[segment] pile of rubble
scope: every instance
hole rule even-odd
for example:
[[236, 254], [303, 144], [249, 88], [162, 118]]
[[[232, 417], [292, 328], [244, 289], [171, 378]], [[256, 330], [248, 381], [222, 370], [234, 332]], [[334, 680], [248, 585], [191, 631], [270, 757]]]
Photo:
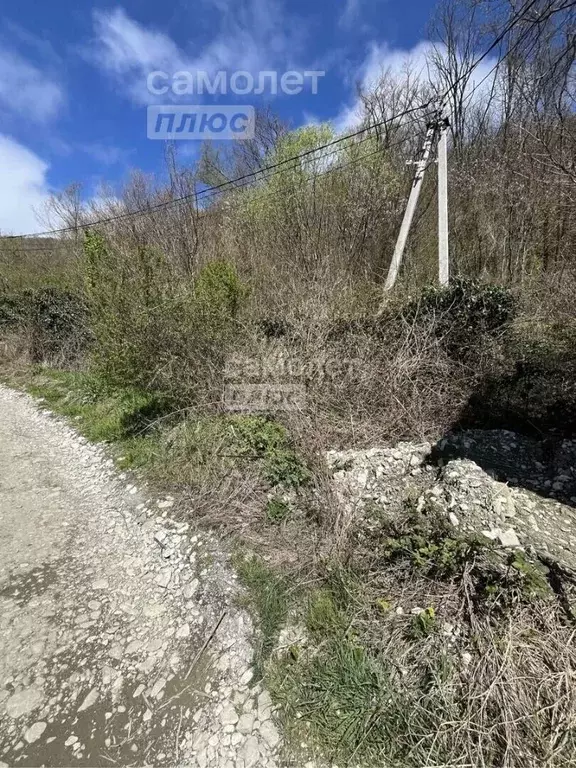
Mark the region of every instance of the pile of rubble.
[[521, 547], [570, 571], [576, 570], [576, 441], [539, 441], [504, 430], [472, 430], [448, 435], [435, 444], [404, 442], [392, 447], [375, 448], [363, 451], [330, 451], [327, 457], [333, 476], [335, 493], [351, 523], [369, 519], [371, 510], [378, 508], [379, 516], [393, 520], [405, 511], [407, 499], [415, 500], [418, 509], [426, 508], [446, 517], [454, 527], [464, 532], [480, 534], [507, 547]]

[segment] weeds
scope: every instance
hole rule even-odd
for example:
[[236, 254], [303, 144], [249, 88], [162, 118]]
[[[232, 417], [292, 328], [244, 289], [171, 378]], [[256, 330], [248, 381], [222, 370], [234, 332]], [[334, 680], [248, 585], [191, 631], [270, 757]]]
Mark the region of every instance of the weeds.
[[[409, 509], [405, 520], [368, 544], [366, 552], [356, 550], [347, 567], [328, 561], [319, 568], [319, 585], [309, 589], [306, 599], [290, 599], [291, 622], [300, 620], [307, 631], [308, 641], [279, 655], [273, 653], [265, 666], [265, 677], [284, 712], [286, 728], [294, 744], [306, 743], [321, 752], [323, 759], [337, 763], [419, 768], [423, 765], [510, 765], [539, 764], [546, 760], [548, 740], [560, 729], [567, 733], [559, 755], [567, 757], [576, 742], [570, 723], [576, 711], [574, 690], [564, 698], [550, 721], [539, 721], [538, 711], [544, 700], [553, 707], [556, 683], [576, 662], [571, 643], [572, 632], [547, 584], [545, 569], [520, 552], [507, 555], [488, 542], [454, 534], [452, 529], [423, 514], [417, 519]], [[470, 741], [471, 730], [482, 735], [481, 748]], [[519, 720], [511, 738], [509, 724], [512, 717]], [[494, 685], [495, 675], [502, 675], [502, 685]]]
[[308, 603], [305, 620], [306, 626], [313, 638], [318, 641], [325, 640], [329, 640], [342, 633], [346, 625], [346, 621], [345, 617], [337, 606], [335, 602], [334, 596], [330, 590], [326, 588], [312, 591], [308, 598]]
[[242, 583], [247, 589], [247, 602], [256, 614], [259, 620], [259, 625], [258, 629], [260, 637], [256, 651], [256, 661], [261, 675], [263, 672], [263, 666], [272, 651], [277, 640], [279, 633], [287, 618], [289, 605], [287, 580], [273, 569], [265, 565], [261, 559], [256, 556], [249, 557], [238, 557], [236, 561], [236, 567]]
[[271, 523], [278, 524], [287, 519], [290, 514], [290, 507], [282, 498], [274, 497], [267, 501], [266, 508], [266, 517]]
[[426, 637], [436, 631], [438, 627], [435, 610], [433, 606], [429, 606], [429, 607], [419, 612], [413, 619], [412, 624], [412, 628], [415, 639], [416, 638]]
[[236, 319], [242, 299], [247, 294], [232, 265], [219, 262], [207, 264], [190, 285], [183, 284], [164, 255], [155, 249], [141, 246], [129, 257], [123, 250], [106, 241], [99, 233], [90, 231], [86, 234], [85, 251], [85, 289], [95, 341], [91, 351], [92, 368], [114, 388], [135, 387], [155, 393], [176, 408], [219, 401], [226, 350], [233, 336], [241, 334]]
[[150, 465], [159, 452], [159, 445], [154, 435], [144, 434], [150, 419], [161, 410], [161, 405], [153, 396], [134, 390], [111, 390], [97, 377], [83, 373], [72, 373], [43, 369], [32, 378], [28, 386], [30, 393], [43, 399], [53, 411], [72, 420], [75, 426], [91, 441], [109, 443], [121, 468], [135, 469]]

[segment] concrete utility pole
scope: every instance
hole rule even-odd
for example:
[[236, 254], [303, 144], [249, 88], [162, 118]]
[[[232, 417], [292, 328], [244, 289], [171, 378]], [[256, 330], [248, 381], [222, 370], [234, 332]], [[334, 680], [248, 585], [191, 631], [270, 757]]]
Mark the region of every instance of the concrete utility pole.
[[420, 159], [415, 164], [416, 168], [413, 183], [385, 284], [385, 291], [391, 290], [395, 284], [401, 264], [425, 174], [436, 135], [440, 131], [438, 172], [439, 176], [438, 194], [439, 198], [439, 247], [440, 281], [442, 285], [447, 284], [449, 278], [448, 253], [447, 162], [447, 132], [448, 120], [442, 116], [444, 107], [440, 107], [435, 117], [428, 125]]
[[438, 146], [438, 241], [439, 263], [439, 282], [441, 286], [446, 286], [449, 282], [449, 253], [448, 230], [448, 187], [447, 154], [448, 120], [443, 117], [440, 129], [440, 134]]

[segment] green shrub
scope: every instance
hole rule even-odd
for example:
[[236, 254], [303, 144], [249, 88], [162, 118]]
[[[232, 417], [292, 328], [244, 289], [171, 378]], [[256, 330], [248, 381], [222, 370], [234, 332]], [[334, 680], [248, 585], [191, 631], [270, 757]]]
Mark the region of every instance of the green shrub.
[[290, 508], [288, 504], [280, 498], [274, 497], [267, 501], [266, 508], [266, 518], [272, 523], [280, 523], [288, 517], [290, 513]]
[[[429, 579], [457, 583], [462, 583], [465, 578], [469, 579], [470, 598], [480, 610], [486, 606], [507, 610], [517, 602], [529, 602], [536, 597], [545, 597], [551, 593], [547, 580], [548, 569], [536, 562], [532, 562], [521, 552], [506, 555], [492, 542], [480, 535], [457, 533], [445, 519], [416, 513], [410, 514], [405, 519], [395, 522], [382, 538], [380, 553], [385, 562], [402, 565], [408, 570], [414, 570]], [[432, 624], [428, 619], [433, 617], [423, 617], [422, 621]]]
[[[309, 478], [309, 472], [293, 447], [286, 431], [283, 426], [259, 416], [214, 414], [189, 418], [164, 431], [158, 465], [154, 468], [166, 480], [178, 486], [204, 484], [215, 487], [234, 470], [252, 474], [272, 486], [293, 487], [297, 481]], [[279, 522], [288, 515], [289, 509], [278, 497], [265, 508], [268, 519], [272, 522]], [[168, 415], [163, 421], [164, 426], [168, 425]]]
[[430, 606], [413, 617], [412, 622], [412, 633], [415, 638], [423, 638], [428, 636], [437, 630], [437, 622], [435, 610], [433, 606]]
[[424, 316], [450, 314], [447, 320], [457, 322], [463, 329], [485, 333], [497, 331], [506, 325], [513, 319], [517, 306], [516, 300], [509, 289], [496, 285], [482, 285], [474, 281], [461, 278], [457, 278], [447, 287], [430, 286], [424, 290], [418, 304], [417, 311]]
[[190, 406], [201, 401], [214, 403], [220, 400], [226, 349], [239, 332], [236, 318], [245, 290], [232, 266], [224, 262], [209, 263], [200, 272], [193, 284], [184, 283], [163, 255], [152, 249], [142, 247], [128, 255], [119, 252], [108, 244], [98, 232], [88, 232], [85, 243], [85, 265], [86, 287], [95, 342], [92, 354], [93, 367], [113, 386], [152, 390], [173, 407]]
[[30, 352], [33, 362], [67, 363], [79, 357], [89, 343], [89, 333], [87, 325], [87, 314], [83, 298], [68, 291], [50, 287], [34, 290], [29, 299], [29, 311], [28, 318], [30, 333]]
[[0, 291], [0, 331], [16, 328], [24, 325], [29, 314], [30, 294], [27, 292], [15, 293], [7, 291]]
[[224, 261], [213, 261], [203, 267], [194, 283], [194, 288], [193, 292], [195, 308], [203, 322], [209, 325], [213, 331], [225, 332], [236, 317], [242, 302], [247, 296], [248, 292], [246, 287], [241, 283], [234, 265]]
[[262, 459], [265, 479], [273, 486], [281, 485], [287, 488], [296, 488], [308, 483], [311, 478], [311, 473], [293, 447], [285, 428], [276, 422], [261, 416], [239, 416], [230, 418], [231, 428], [237, 438], [240, 451], [245, 454]]
[[465, 356], [468, 351], [477, 347], [484, 337], [499, 337], [509, 326], [517, 313], [517, 301], [509, 289], [496, 285], [483, 285], [473, 281], [457, 278], [447, 287], [432, 286], [425, 289], [419, 298], [410, 301], [404, 309], [402, 314], [406, 320], [420, 324], [433, 323], [435, 333], [448, 353], [452, 356], [458, 358]]
[[7, 330], [19, 332], [28, 339], [29, 351], [32, 362], [66, 365], [76, 360], [86, 348], [90, 338], [87, 323], [87, 314], [83, 297], [70, 291], [54, 287], [43, 287], [16, 292], [4, 291], [0, 293], [0, 331]]

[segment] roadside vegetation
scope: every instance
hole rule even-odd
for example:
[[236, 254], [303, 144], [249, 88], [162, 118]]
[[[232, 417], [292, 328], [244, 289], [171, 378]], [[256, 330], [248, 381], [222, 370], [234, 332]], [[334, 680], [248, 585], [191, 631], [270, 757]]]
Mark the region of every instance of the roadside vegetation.
[[[429, 63], [445, 86], [456, 82], [451, 157], [452, 283], [435, 288], [436, 246], [433, 173], [429, 174], [397, 290], [384, 298], [382, 289], [410, 182], [410, 161], [421, 142], [425, 119], [392, 121], [358, 140], [343, 141], [327, 163], [319, 149], [335, 135], [328, 125], [291, 131], [269, 112], [260, 113], [255, 141], [218, 151], [207, 145], [197, 166], [187, 168], [169, 148], [166, 179], [153, 180], [135, 171], [120, 194], [101, 195], [99, 207], [86, 210], [77, 187], [53, 199], [52, 211], [75, 229], [61, 238], [0, 239], [0, 362], [3, 381], [27, 389], [93, 441], [106, 442], [118, 466], [175, 495], [180, 512], [229, 536], [247, 603], [259, 623], [255, 662], [276, 700], [292, 754], [320, 757], [337, 765], [509, 767], [573, 765], [576, 742], [574, 619], [543, 565], [521, 554], [505, 557], [490, 542], [462, 536], [416, 506], [407, 489], [403, 516], [393, 525], [373, 509], [377, 524], [365, 530], [365, 517], [349, 510], [345, 529], [325, 460], [326, 450], [371, 447], [400, 440], [437, 439], [452, 428], [509, 428], [553, 443], [574, 435], [576, 423], [575, 192], [573, 169], [576, 123], [566, 104], [570, 84], [548, 66], [550, 55], [570, 57], [562, 40], [544, 25], [515, 47], [516, 56], [492, 87], [466, 102], [459, 80], [462, 55], [482, 46], [487, 25], [477, 23], [471, 3], [444, 4], [436, 20], [448, 45]], [[406, 78], [384, 73], [372, 92], [362, 94], [364, 124], [426, 100], [431, 86], [406, 73]], [[295, 384], [306, 395], [303, 408], [261, 407], [234, 412], [227, 397], [228, 385], [254, 386], [264, 382], [273, 390]], [[287, 159], [309, 151], [309, 162], [285, 163], [283, 170], [196, 202], [194, 191]], [[493, 24], [506, 12], [494, 3]], [[124, 217], [92, 228], [91, 221]]]

